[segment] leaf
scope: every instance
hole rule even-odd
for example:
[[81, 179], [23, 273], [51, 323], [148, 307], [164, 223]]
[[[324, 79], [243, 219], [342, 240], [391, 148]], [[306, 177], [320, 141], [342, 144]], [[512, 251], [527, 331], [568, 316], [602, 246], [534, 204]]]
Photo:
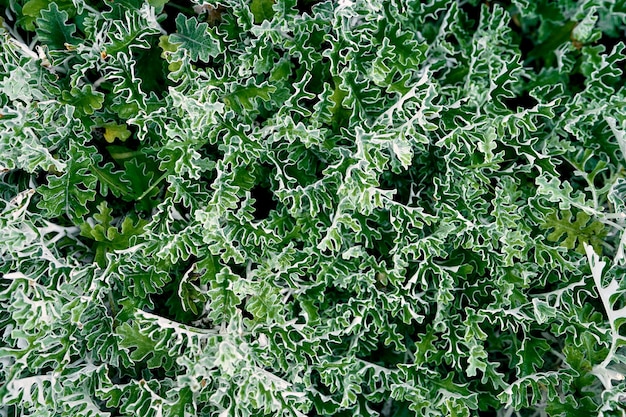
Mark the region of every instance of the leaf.
[[608, 199], [613, 206], [613, 211], [616, 213], [626, 213], [626, 178], [617, 178], [615, 182], [612, 185], [608, 193]]
[[544, 220], [542, 227], [546, 229], [554, 229], [546, 238], [552, 242], [559, 242], [560, 245], [568, 249], [574, 249], [579, 253], [584, 254], [584, 249], [583, 245], [586, 243], [601, 251], [603, 240], [607, 233], [606, 229], [602, 223], [592, 220], [588, 214], [582, 211], [578, 212], [574, 221], [571, 211], [564, 209], [560, 214], [556, 211], [551, 212]]
[[281, 320], [281, 304], [279, 300], [279, 293], [273, 286], [267, 285], [261, 285], [248, 300], [246, 304], [246, 310], [254, 316], [253, 323], [270, 323]]
[[129, 217], [124, 218], [117, 226], [113, 224], [115, 220], [111, 215], [112, 211], [104, 201], [97, 206], [99, 213], [94, 214], [94, 219], [97, 223], [93, 225], [86, 222], [81, 225], [81, 235], [87, 237], [96, 241], [96, 261], [101, 267], [105, 267], [107, 263], [106, 258], [107, 253], [116, 250], [125, 249], [131, 245], [133, 237], [143, 233], [146, 221], [139, 220], [135, 222]]
[[188, 19], [181, 13], [176, 19], [176, 24], [178, 32], [174, 33], [169, 36], [169, 42], [173, 44], [178, 44], [189, 53], [192, 61], [196, 61], [209, 62], [211, 58], [214, 58], [223, 52], [223, 46], [214, 28], [209, 27], [208, 23], [203, 22], [201, 23], [194, 17]]
[[155, 197], [159, 193], [158, 180], [155, 176], [158, 172], [149, 159], [142, 160], [142, 158], [134, 158], [124, 162], [124, 169], [122, 173], [122, 179], [130, 183], [132, 190], [130, 197], [135, 200], [140, 199], [138, 203], [142, 206], [151, 207], [152, 205], [151, 199]]
[[626, 5], [621, 2], [529, 1], [359, 1], [275, 0], [174, 2], [166, 0], [3, 0], [0, 27], [0, 392], [1, 414], [44, 416], [307, 416], [619, 415], [626, 387], [624, 249], [624, 138], [626, 115], [623, 30]]
[[169, 401], [164, 405], [164, 409], [165, 415], [185, 417], [191, 417], [194, 415], [196, 415], [195, 410], [190, 411], [191, 407], [194, 403], [193, 398], [193, 391], [189, 388], [182, 388], [178, 393], [178, 397], [176, 401]]
[[588, 417], [586, 416], [597, 414], [598, 408], [591, 398], [587, 397], [577, 398], [573, 395], [569, 395], [564, 400], [551, 402], [546, 406], [546, 410], [551, 416], [560, 417]]
[[551, 403], [559, 400], [558, 395], [560, 385], [566, 387], [572, 382], [572, 376], [563, 372], [545, 372], [531, 375], [519, 379], [507, 387], [499, 396], [505, 406], [518, 410], [532, 407], [542, 400]]
[[404, 169], [407, 169], [410, 165], [412, 161], [413, 157], [413, 151], [411, 146], [407, 141], [395, 140], [392, 145], [392, 149], [395, 155], [398, 159], [402, 165]]
[[252, 84], [250, 85], [242, 86], [232, 93], [224, 97], [225, 104], [234, 110], [243, 112], [258, 109], [260, 101], [270, 101], [272, 93], [276, 91], [275, 87], [266, 84], [257, 86], [257, 85]]
[[191, 274], [192, 270], [191, 269], [185, 273], [185, 274], [178, 284], [178, 296], [180, 300], [181, 306], [184, 311], [189, 311], [197, 316], [201, 311], [201, 310], [208, 300], [208, 298], [200, 288], [191, 281]]
[[62, 99], [64, 103], [72, 105], [80, 112], [87, 115], [90, 115], [101, 108], [104, 102], [104, 94], [98, 91], [94, 91], [92, 85], [86, 84], [81, 89], [74, 87], [69, 91], [63, 91], [62, 95]]
[[485, 371], [487, 367], [487, 353], [481, 345], [475, 344], [470, 349], [470, 354], [468, 360], [468, 366], [466, 370], [468, 376], [472, 377], [477, 375], [477, 370]]
[[119, 52], [116, 60], [112, 62], [107, 73], [106, 78], [113, 85], [114, 101], [112, 106], [121, 119], [126, 120], [136, 116], [141, 109], [145, 109], [147, 96], [142, 89], [142, 81], [137, 75], [136, 62], [128, 55], [123, 52]]
[[100, 195], [107, 196], [111, 194], [117, 197], [121, 197], [126, 199], [133, 194], [132, 183], [125, 178], [124, 172], [116, 168], [113, 163], [108, 162], [103, 166], [101, 165], [102, 157], [95, 148], [91, 148], [93, 151], [93, 160], [90, 166], [90, 168], [94, 175], [98, 178]]
[[162, 294], [166, 285], [173, 279], [169, 276], [168, 269], [161, 263], [154, 262], [147, 264], [141, 261], [143, 260], [140, 254], [133, 256], [122, 253], [114, 253], [114, 257], [108, 263], [108, 267], [112, 269], [114, 278], [118, 281], [124, 295], [133, 300], [137, 305], [142, 306], [153, 307], [153, 303], [148, 296], [155, 294]]
[[33, 18], [36, 18], [40, 16], [42, 10], [45, 10], [46, 6], [48, 6], [49, 2], [45, 0], [28, 0], [23, 4], [22, 8], [22, 12], [25, 16], [29, 16]]
[[[50, 3], [48, 0], [27, 0], [22, 7], [22, 12], [23, 16], [20, 20], [20, 25], [27, 30], [32, 31], [36, 30], [35, 20], [41, 17], [42, 13]], [[70, 0], [58, 0], [54, 1], [60, 10], [73, 12], [74, 6]]]
[[237, 306], [242, 302], [242, 295], [236, 291], [235, 284], [238, 276], [233, 274], [228, 268], [225, 268], [215, 275], [215, 280], [210, 283], [210, 288], [207, 294], [211, 300], [210, 309], [208, 316], [214, 321], [218, 323], [227, 323], [234, 317], [237, 311]]
[[617, 141], [622, 155], [622, 159], [626, 161], [626, 129], [619, 127], [616, 119], [609, 116], [605, 116], [605, 119]]
[[127, 128], [126, 125], [119, 124], [113, 123], [108, 123], [104, 125], [105, 130], [104, 135], [105, 140], [109, 143], [113, 143], [117, 139], [123, 142], [130, 137], [131, 133]]
[[166, 5], [170, 0], [149, 0], [149, 4], [156, 9], [159, 9]]
[[146, 5], [144, 9], [139, 8], [139, 4], [124, 8], [119, 2], [113, 4], [111, 10], [103, 14], [108, 17], [105, 32], [98, 36], [106, 36], [108, 42], [102, 45], [107, 57], [109, 56], [115, 59], [119, 59], [128, 66], [128, 62], [123, 57], [134, 56], [132, 50], [139, 50], [151, 48], [150, 40], [152, 36], [160, 34], [156, 20], [146, 8], [151, 7]]
[[[610, 325], [611, 350], [605, 359], [599, 364], [595, 365], [592, 371], [601, 381], [608, 390], [613, 386], [611, 379], [622, 380], [626, 377], [623, 372], [617, 372], [606, 367], [613, 361], [625, 362], [617, 352], [618, 346], [622, 345], [626, 343], [626, 338], [620, 332], [620, 327], [626, 323], [626, 306], [623, 300], [626, 294], [626, 290], [615, 277], [615, 269], [609, 269], [607, 274], [610, 281], [605, 287], [604, 280], [606, 262], [600, 259], [591, 245], [585, 244], [584, 245], [591, 272], [596, 289], [601, 300]], [[619, 271], [619, 279], [621, 280], [623, 272]]]
[[523, 377], [537, 373], [542, 368], [547, 352], [549, 352], [551, 348], [549, 344], [545, 340], [526, 338], [517, 352], [517, 356], [519, 357], [516, 367], [518, 371], [518, 376]]
[[51, 50], [68, 50], [70, 45], [70, 47], [78, 44], [80, 40], [74, 36], [76, 29], [76, 25], [67, 23], [69, 16], [67, 12], [59, 9], [58, 4], [52, 1], [47, 9], [40, 11], [40, 17], [35, 20], [37, 27], [37, 33], [39, 40]]
[[570, 39], [571, 33], [576, 26], [576, 22], [572, 21], [568, 21], [562, 25], [555, 27], [553, 31], [547, 39], [529, 52], [528, 59], [536, 59], [542, 57], [548, 57], [562, 44]]
[[589, 12], [585, 18], [578, 22], [572, 30], [571, 37], [577, 41], [585, 43], [589, 43], [595, 41], [601, 34], [599, 30], [593, 31], [596, 25], [598, 20], [598, 16], [592, 8]]
[[171, 358], [167, 358], [167, 352], [157, 347], [158, 340], [153, 340], [150, 336], [143, 333], [140, 328], [128, 323], [124, 323], [116, 328], [116, 334], [120, 339], [120, 347], [130, 350], [130, 357], [133, 361], [138, 362], [143, 361], [147, 359], [147, 366], [150, 368], [156, 368], [162, 366], [162, 360], [171, 361]]
[[275, 0], [252, 0], [249, 7], [254, 17], [254, 24], [260, 24], [266, 20], [271, 20], [275, 13], [273, 7]]
[[59, 175], [48, 175], [48, 184], [38, 187], [37, 192], [43, 197], [38, 205], [48, 217], [57, 217], [65, 213], [71, 219], [76, 219], [83, 216], [89, 212], [88, 203], [96, 199], [96, 189], [98, 178], [90, 172], [90, 163], [88, 158], [84, 154], [80, 156], [80, 149], [73, 148], [78, 151], [74, 160], [68, 162], [65, 172]]

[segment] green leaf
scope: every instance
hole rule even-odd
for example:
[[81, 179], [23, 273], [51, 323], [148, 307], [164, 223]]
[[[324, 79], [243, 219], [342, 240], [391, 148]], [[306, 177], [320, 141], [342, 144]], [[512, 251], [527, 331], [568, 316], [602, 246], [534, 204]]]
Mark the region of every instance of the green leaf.
[[[103, 49], [107, 56], [116, 59], [120, 58], [124, 64], [129, 64], [122, 56], [132, 56], [133, 51], [151, 48], [151, 38], [160, 33], [156, 25], [156, 21], [152, 21], [149, 13], [141, 13], [139, 5], [124, 8], [119, 1], [113, 5], [110, 11], [103, 13], [108, 19], [106, 32], [100, 34], [99, 36], [106, 36], [108, 40]], [[117, 55], [121, 53], [122, 57]]]
[[194, 17], [188, 19], [181, 13], [176, 19], [177, 33], [174, 33], [169, 36], [169, 42], [173, 44], [179, 44], [179, 51], [181, 47], [188, 52], [192, 61], [197, 61], [208, 62], [222, 53], [223, 49], [222, 43], [218, 35], [213, 28], [209, 27], [208, 23], [203, 22], [201, 23]]
[[98, 91], [94, 91], [91, 84], [87, 84], [80, 88], [74, 87], [69, 91], [63, 91], [62, 95], [62, 99], [64, 103], [72, 105], [80, 112], [87, 115], [90, 115], [101, 108], [104, 102], [104, 94]]
[[545, 59], [550, 57], [560, 45], [570, 40], [572, 31], [576, 26], [576, 22], [572, 21], [568, 21], [561, 25], [554, 27], [552, 31], [545, 41], [544, 41], [531, 50], [528, 56], [529, 59], [536, 59], [541, 58]]
[[612, 117], [607, 116], [605, 119], [617, 141], [622, 155], [622, 159], [626, 162], [626, 129], [619, 127], [616, 120]]
[[22, 9], [22, 15], [33, 17], [31, 18], [36, 18], [40, 16], [42, 10], [46, 9], [46, 6], [50, 5], [50, 2], [46, 0], [28, 0], [23, 4]]
[[90, 163], [88, 157], [83, 156], [68, 162], [65, 172], [59, 175], [49, 175], [47, 179], [48, 184], [38, 187], [37, 192], [43, 197], [37, 206], [44, 211], [45, 215], [53, 218], [65, 214], [71, 219], [76, 219], [81, 217], [89, 212], [88, 203], [96, 199], [96, 188], [98, 180], [96, 176], [90, 171]]
[[112, 83], [114, 96], [112, 107], [122, 120], [126, 120], [137, 116], [141, 108], [145, 110], [147, 95], [142, 89], [142, 81], [138, 76], [136, 72], [136, 62], [129, 56], [123, 52], [119, 52], [116, 61], [112, 63], [107, 74], [108, 80]]
[[475, 344], [470, 349], [470, 354], [468, 360], [468, 366], [466, 371], [468, 376], [472, 377], [477, 375], [477, 370], [485, 371], [487, 367], [487, 353], [482, 346]]
[[233, 274], [227, 267], [215, 275], [215, 281], [210, 283], [210, 288], [207, 294], [211, 300], [209, 316], [214, 321], [218, 323], [227, 323], [234, 317], [237, 311], [237, 307], [242, 300], [242, 295], [236, 290], [235, 285], [238, 276]]
[[152, 207], [153, 203], [151, 199], [155, 197], [159, 192], [160, 188], [156, 176], [157, 170], [148, 159], [142, 161], [142, 158], [134, 158], [124, 162], [124, 169], [122, 173], [122, 179], [130, 183], [132, 190], [130, 194], [130, 199], [139, 200], [140, 207]]
[[80, 40], [74, 36], [76, 29], [76, 25], [67, 23], [69, 16], [67, 12], [59, 9], [57, 3], [52, 2], [47, 9], [40, 11], [41, 18], [36, 18], [37, 32], [40, 42], [47, 46], [51, 50], [67, 50], [78, 44]]
[[116, 169], [113, 163], [109, 162], [102, 166], [101, 163], [102, 157], [95, 148], [90, 148], [94, 151], [93, 158], [93, 163], [89, 166], [94, 175], [98, 178], [100, 194], [104, 196], [113, 195], [127, 199], [132, 196], [134, 191], [130, 182], [124, 176], [125, 172]]
[[521, 377], [532, 375], [539, 371], [543, 366], [547, 352], [549, 352], [551, 348], [549, 344], [545, 340], [528, 338], [523, 341], [517, 353], [519, 360], [516, 366], [518, 370], [518, 375]]
[[120, 347], [130, 350], [130, 357], [133, 361], [138, 362], [148, 359], [149, 367], [159, 367], [161, 364], [158, 358], [165, 354], [165, 353], [157, 347], [157, 341], [153, 340], [150, 336], [145, 334], [137, 327], [132, 324], [124, 323], [116, 328], [116, 334], [120, 339]]
[[591, 415], [597, 414], [598, 407], [590, 397], [577, 397], [570, 395], [563, 400], [553, 401], [547, 404], [546, 409], [550, 416], [559, 417], [585, 417]]
[[252, 0], [249, 7], [254, 17], [254, 24], [260, 24], [266, 20], [271, 20], [275, 13], [273, 7], [275, 0]]
[[177, 393], [178, 397], [176, 401], [169, 401], [164, 405], [164, 409], [165, 415], [185, 417], [191, 417], [197, 413], [190, 411], [193, 402], [193, 391], [189, 388], [183, 388]]
[[195, 315], [200, 313], [202, 308], [209, 299], [206, 295], [198, 286], [191, 282], [189, 274], [186, 274], [180, 281], [178, 288], [178, 294], [181, 304], [182, 309], [185, 311], [189, 311]]
[[546, 238], [552, 242], [557, 242], [562, 246], [568, 249], [574, 249], [581, 254], [585, 253], [583, 245], [585, 243], [592, 245], [596, 250], [601, 251], [603, 240], [607, 233], [606, 229], [602, 223], [591, 219], [589, 215], [583, 211], [579, 211], [574, 219], [571, 211], [565, 210], [560, 213], [556, 211], [551, 212], [544, 220], [542, 227], [546, 229], [554, 229]]
[[[21, 20], [21, 26], [30, 31], [36, 30], [35, 21], [41, 17], [42, 13], [50, 4], [50, 0], [28, 0], [23, 4], [22, 9], [23, 18]], [[63, 11], [73, 11], [74, 6], [71, 0], [56, 0], [55, 2], [59, 9]]]
[[310, 416], [620, 415], [626, 388], [625, 207], [626, 102], [623, 33], [626, 5], [616, 1], [367, 1], [269, 0], [176, 2], [165, 0], [2, 0], [0, 34], [0, 406], [0, 414], [43, 416]]
[[157, 10], [163, 8], [168, 2], [169, 4], [169, 0], [149, 0], [149, 4]]
[[543, 400], [549, 403], [555, 402], [559, 400], [558, 394], [560, 386], [569, 386], [572, 380], [572, 376], [564, 372], [545, 372], [535, 374], [518, 379], [499, 395], [505, 406], [509, 406], [516, 410], [533, 407]]
[[111, 215], [112, 211], [104, 201], [97, 206], [99, 213], [94, 214], [93, 218], [98, 223], [92, 224], [86, 222], [81, 225], [81, 235], [96, 241], [96, 260], [100, 266], [106, 267], [106, 254], [111, 251], [125, 249], [131, 245], [133, 237], [143, 233], [146, 221], [140, 220], [134, 221], [129, 217], [124, 218], [119, 225], [113, 225], [114, 219]]
[[258, 109], [260, 101], [270, 101], [273, 93], [277, 90], [275, 87], [267, 84], [257, 85], [252, 84], [250, 85], [242, 86], [232, 93], [224, 97], [224, 101], [229, 107], [238, 112], [243, 112]]

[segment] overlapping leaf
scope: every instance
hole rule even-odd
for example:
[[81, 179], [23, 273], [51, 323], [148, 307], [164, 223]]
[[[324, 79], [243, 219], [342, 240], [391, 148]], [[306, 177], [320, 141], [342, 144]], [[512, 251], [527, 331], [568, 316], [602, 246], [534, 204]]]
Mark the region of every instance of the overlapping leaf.
[[623, 262], [624, 258], [624, 132], [623, 43], [618, 40], [626, 10], [615, 2], [583, 0], [489, 2], [471, 1], [226, 1], [188, 5], [172, 0], [91, 1], [10, 1], [3, 11], [0, 52], [0, 255], [0, 414], [189, 416], [326, 415], [564, 415], [613, 413], [623, 406], [624, 348]]

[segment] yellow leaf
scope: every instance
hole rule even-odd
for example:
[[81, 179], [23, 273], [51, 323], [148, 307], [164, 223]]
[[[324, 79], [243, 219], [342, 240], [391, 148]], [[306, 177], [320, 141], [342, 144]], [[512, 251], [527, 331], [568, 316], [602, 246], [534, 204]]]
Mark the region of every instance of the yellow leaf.
[[109, 143], [113, 143], [117, 139], [123, 142], [130, 137], [131, 133], [127, 128], [126, 125], [121, 124], [123, 125], [112, 123], [104, 125], [105, 129], [104, 136], [105, 140]]

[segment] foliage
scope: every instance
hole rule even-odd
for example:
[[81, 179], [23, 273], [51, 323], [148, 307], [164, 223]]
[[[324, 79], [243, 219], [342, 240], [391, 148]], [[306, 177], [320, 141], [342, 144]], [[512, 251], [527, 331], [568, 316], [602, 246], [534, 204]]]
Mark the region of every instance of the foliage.
[[626, 93], [624, 69], [625, 2], [606, 0], [511, 1], [449, 0], [215, 0], [185, 2], [174, 0], [0, 0], [0, 416], [315, 416], [626, 415], [626, 255]]

